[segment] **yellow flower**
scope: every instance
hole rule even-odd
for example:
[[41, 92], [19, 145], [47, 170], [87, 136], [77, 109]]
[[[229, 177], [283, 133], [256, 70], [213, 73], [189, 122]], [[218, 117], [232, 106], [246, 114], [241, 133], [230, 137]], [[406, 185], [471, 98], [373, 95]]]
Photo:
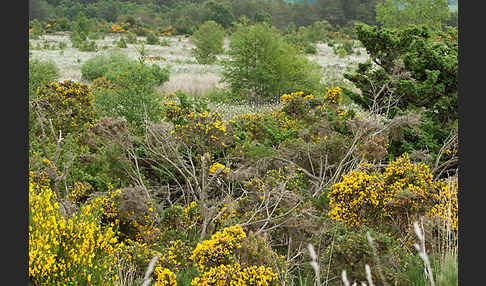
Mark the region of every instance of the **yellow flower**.
[[231, 170], [228, 168], [226, 168], [226, 166], [220, 163], [215, 163], [210, 167], [209, 171], [212, 175], [213, 174], [220, 172], [220, 174], [225, 174], [229, 172]]

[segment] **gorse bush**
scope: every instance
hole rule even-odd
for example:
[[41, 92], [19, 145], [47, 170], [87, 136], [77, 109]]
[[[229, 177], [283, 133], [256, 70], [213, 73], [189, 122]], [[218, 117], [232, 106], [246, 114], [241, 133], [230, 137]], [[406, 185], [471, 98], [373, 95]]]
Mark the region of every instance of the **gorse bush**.
[[118, 278], [115, 267], [117, 260], [117, 255], [122, 249], [117, 239], [115, 231], [109, 226], [101, 227], [99, 199], [80, 208], [79, 214], [65, 217], [61, 213], [59, 204], [55, 195], [48, 187], [29, 181], [29, 280], [36, 285], [49, 285], [69, 283], [75, 285], [95, 284], [100, 285], [112, 285]]
[[[50, 119], [55, 130], [64, 132], [62, 134], [73, 133], [88, 129], [95, 121], [93, 104], [94, 100], [94, 96], [89, 86], [72, 81], [66, 80], [62, 82], [52, 82], [40, 88], [33, 101], [34, 109], [41, 114], [44, 120]], [[44, 124], [48, 126], [47, 120]]]
[[[352, 171], [349, 175], [344, 175], [342, 181], [332, 186], [328, 195], [331, 209], [328, 214], [331, 218], [345, 222], [348, 226], [358, 226], [362, 224], [376, 225], [384, 222], [388, 218], [392, 218], [395, 225], [400, 226], [402, 230], [407, 228], [418, 215], [437, 215], [453, 228], [457, 228], [457, 192], [454, 185], [450, 185], [442, 180], [434, 181], [427, 165], [411, 163], [407, 153], [389, 164], [385, 171], [375, 173], [369, 170]], [[447, 208], [450, 212], [444, 212]]]
[[281, 94], [296, 91], [303, 91], [307, 93], [317, 92], [320, 88], [321, 71], [318, 65], [310, 61], [299, 53], [295, 48], [285, 42], [280, 34], [273, 28], [266, 23], [260, 23], [252, 26], [240, 25], [230, 38], [230, 49], [228, 53], [231, 59], [223, 61], [223, 80], [229, 84], [231, 89], [234, 94], [258, 101], [277, 100]]
[[155, 286], [177, 286], [177, 284], [176, 275], [169, 269], [160, 267], [156, 267], [154, 271], [156, 278]]
[[205, 272], [199, 277], [194, 278], [190, 285], [194, 286], [199, 285], [205, 286], [214, 285], [227, 285], [225, 284], [234, 285], [267, 285], [269, 286], [278, 285], [277, 274], [273, 272], [271, 268], [263, 266], [256, 266], [242, 267], [238, 262], [233, 264], [225, 265], [221, 265], [211, 268], [209, 271]]
[[200, 275], [192, 280], [191, 285], [220, 285], [228, 283], [231, 285], [238, 283], [237, 285], [278, 285], [277, 277], [272, 268], [261, 265], [259, 266], [253, 265], [245, 267], [236, 262], [233, 256], [235, 250], [241, 247], [241, 241], [246, 238], [246, 234], [242, 229], [240, 225], [236, 225], [225, 228], [221, 231], [216, 232], [210, 239], [198, 244], [193, 251], [191, 258], [196, 264]]
[[226, 262], [231, 262], [230, 257], [233, 253], [235, 249], [240, 247], [241, 240], [246, 237], [246, 233], [243, 230], [240, 225], [234, 225], [236, 226], [229, 227], [217, 232], [213, 235], [212, 235], [210, 240], [206, 240], [201, 243], [199, 243], [193, 251], [190, 258], [194, 261], [200, 273], [210, 269]]
[[191, 51], [200, 65], [201, 64], [210, 64], [216, 61], [216, 55], [223, 53], [224, 31], [220, 25], [213, 21], [207, 21], [199, 27], [197, 31], [195, 31], [191, 38], [191, 40], [196, 47]]

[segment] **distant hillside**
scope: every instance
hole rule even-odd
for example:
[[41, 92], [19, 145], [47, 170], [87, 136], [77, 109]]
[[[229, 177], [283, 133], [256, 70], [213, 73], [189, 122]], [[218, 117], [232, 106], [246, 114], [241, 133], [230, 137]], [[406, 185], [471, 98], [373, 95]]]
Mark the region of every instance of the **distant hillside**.
[[[292, 3], [303, 2], [306, 0], [284, 0], [284, 2], [288, 3]], [[312, 4], [313, 2], [314, 4], [315, 0], [307, 0], [308, 2]]]
[[[458, 0], [447, 0], [447, 4], [448, 4], [450, 10], [454, 12], [455, 11], [457, 11], [458, 7]], [[283, 0], [287, 3], [294, 3], [306, 1], [306, 0]], [[307, 0], [309, 3], [313, 3], [316, 1], [314, 0]]]

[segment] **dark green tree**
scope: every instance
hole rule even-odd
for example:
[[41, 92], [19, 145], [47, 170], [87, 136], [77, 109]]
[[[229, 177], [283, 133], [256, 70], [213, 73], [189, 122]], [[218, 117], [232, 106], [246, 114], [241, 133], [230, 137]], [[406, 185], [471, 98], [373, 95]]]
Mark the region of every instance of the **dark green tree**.
[[405, 114], [410, 110], [424, 109], [420, 125], [405, 130], [402, 139], [394, 139], [391, 144], [390, 153], [396, 155], [415, 150], [426, 150], [435, 156], [452, 129], [456, 128], [458, 116], [458, 38], [457, 29], [451, 27], [445, 32], [440, 31], [435, 32], [424, 26], [412, 26], [400, 29], [388, 28], [379, 29], [375, 26], [361, 24], [356, 26], [356, 35], [370, 56], [371, 61], [360, 64], [353, 74], [344, 73], [344, 77], [349, 80], [360, 90], [361, 94], [355, 93], [347, 89], [343, 89], [344, 93], [363, 107], [377, 113], [383, 114], [389, 118]]
[[221, 25], [225, 29], [231, 26], [234, 19], [230, 6], [223, 3], [212, 0], [204, 2], [204, 7], [206, 11], [205, 21], [213, 21]]
[[342, 0], [316, 0], [315, 6], [319, 14], [319, 19], [324, 19], [334, 25], [344, 25], [346, 21], [343, 9], [342, 8]]
[[118, 1], [110, 0], [104, 0], [106, 1], [102, 1], [98, 2], [96, 6], [97, 10], [97, 18], [105, 21], [112, 22], [116, 22], [117, 19], [120, 14], [120, 4]]

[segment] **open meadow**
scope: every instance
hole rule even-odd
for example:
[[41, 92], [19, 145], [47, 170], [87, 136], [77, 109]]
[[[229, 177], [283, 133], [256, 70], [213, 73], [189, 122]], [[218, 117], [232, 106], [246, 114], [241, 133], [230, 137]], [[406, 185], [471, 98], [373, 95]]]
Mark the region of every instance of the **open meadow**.
[[[190, 96], [200, 96], [226, 85], [221, 80], [221, 68], [218, 63], [210, 64], [198, 64], [191, 52], [194, 47], [187, 36], [168, 36], [160, 38], [167, 40], [168, 46], [153, 45], [145, 44], [147, 62], [170, 68], [170, 80], [156, 88], [162, 93], [173, 93], [180, 90]], [[32, 58], [53, 61], [60, 69], [59, 81], [72, 80], [86, 83], [90, 82], [82, 79], [81, 68], [84, 62], [98, 54], [106, 54], [113, 50], [119, 50], [132, 59], [138, 59], [140, 55], [139, 50], [146, 37], [137, 37], [139, 44], [127, 44], [127, 48], [120, 49], [115, 44], [123, 36], [115, 33], [107, 35], [102, 39], [95, 40], [98, 51], [80, 51], [72, 46], [69, 36], [70, 32], [60, 32], [56, 34], [43, 35], [40, 39], [30, 41]], [[349, 81], [343, 78], [343, 73], [353, 71], [358, 64], [364, 62], [369, 58], [364, 48], [356, 46], [354, 54], [341, 56], [337, 54], [325, 43], [316, 43], [317, 54], [306, 56], [311, 60], [319, 64], [323, 73], [321, 82], [329, 86], [347, 86], [352, 89], [357, 90]], [[243, 113], [272, 110], [279, 103], [271, 104], [263, 104], [256, 106], [252, 104], [227, 104], [223, 102], [213, 103], [213, 107], [224, 114], [228, 114], [228, 118], [239, 113]], [[67, 43], [63, 50], [58, 49], [61, 42]], [[224, 47], [228, 49], [228, 39], [226, 38]], [[218, 56], [219, 59], [227, 57], [223, 54]], [[46, 44], [52, 48], [45, 49]]]

